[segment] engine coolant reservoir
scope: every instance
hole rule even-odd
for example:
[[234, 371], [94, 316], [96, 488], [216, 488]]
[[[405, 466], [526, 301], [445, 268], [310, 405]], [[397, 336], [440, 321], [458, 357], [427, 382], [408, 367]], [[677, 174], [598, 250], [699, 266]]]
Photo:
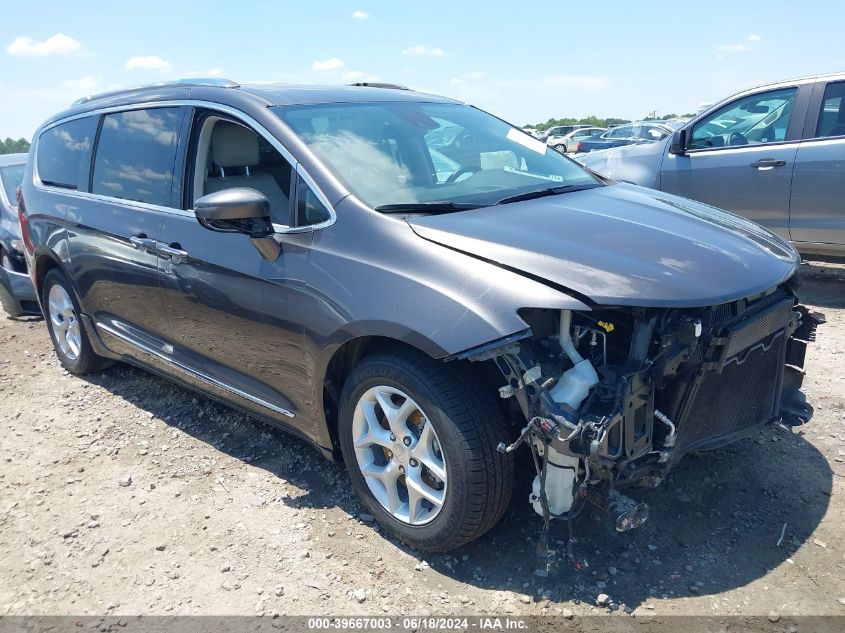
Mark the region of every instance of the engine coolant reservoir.
[[598, 375], [590, 361], [585, 359], [578, 362], [571, 368], [562, 374], [555, 386], [550, 390], [550, 394], [554, 401], [568, 406], [572, 409], [576, 409], [588, 394], [590, 389], [598, 382]]
[[[562, 310], [560, 317], [560, 326], [559, 339], [562, 350], [574, 365], [562, 374], [549, 393], [554, 401], [568, 407], [572, 410], [577, 410], [589, 393], [590, 389], [598, 383], [598, 375], [590, 361], [581, 357], [572, 340], [570, 331], [572, 314], [567, 310]], [[567, 455], [547, 446], [547, 467], [544, 487], [549, 510], [552, 515], [560, 515], [570, 510], [574, 500], [574, 489], [578, 474], [579, 458]], [[530, 500], [535, 511], [542, 516], [544, 511], [540, 500], [541, 486], [540, 475], [534, 478]], [[543, 446], [537, 446], [542, 453]]]

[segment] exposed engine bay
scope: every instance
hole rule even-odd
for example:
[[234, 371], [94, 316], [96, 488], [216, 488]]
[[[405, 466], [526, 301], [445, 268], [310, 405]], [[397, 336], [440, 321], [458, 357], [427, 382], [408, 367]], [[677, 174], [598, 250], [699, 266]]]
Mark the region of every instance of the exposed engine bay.
[[[536, 474], [528, 501], [543, 519], [547, 534], [550, 520], [574, 518], [588, 501], [612, 512], [618, 532], [640, 526], [648, 517], [648, 508], [619, 492], [628, 485], [657, 486], [687, 452], [721, 447], [778, 420], [793, 427], [809, 421], [813, 412], [800, 390], [806, 348], [822, 318], [799, 304], [791, 281], [753, 297], [704, 308], [598, 308], [585, 312], [526, 309], [519, 312], [531, 330], [461, 355], [472, 361], [493, 361], [507, 380], [499, 394], [527, 422], [517, 439], [498, 448], [509, 453], [525, 443], [530, 450]], [[554, 553], [546, 547], [548, 568]]]

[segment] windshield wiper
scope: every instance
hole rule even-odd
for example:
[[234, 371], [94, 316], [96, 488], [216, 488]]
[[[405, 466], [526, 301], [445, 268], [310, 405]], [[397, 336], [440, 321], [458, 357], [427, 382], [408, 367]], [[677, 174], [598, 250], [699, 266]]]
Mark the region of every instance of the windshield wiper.
[[571, 192], [595, 188], [603, 185], [594, 183], [588, 184], [566, 185], [547, 188], [527, 192], [503, 198], [495, 203], [497, 205], [505, 204], [529, 200], [556, 195]]
[[484, 206], [475, 203], [448, 201], [433, 201], [429, 202], [421, 202], [405, 203], [385, 204], [374, 207], [375, 211], [386, 212], [412, 212], [419, 211], [433, 213], [476, 209]]

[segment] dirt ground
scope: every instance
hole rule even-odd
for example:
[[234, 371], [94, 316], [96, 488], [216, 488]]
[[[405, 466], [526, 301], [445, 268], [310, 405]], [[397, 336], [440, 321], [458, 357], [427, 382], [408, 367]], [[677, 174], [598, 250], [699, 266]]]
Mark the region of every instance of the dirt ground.
[[598, 509], [576, 520], [576, 553], [590, 564], [583, 572], [564, 565], [548, 577], [538, 574], [535, 546], [541, 523], [527, 503], [531, 474], [521, 473], [509, 513], [497, 529], [453, 554], [424, 556], [381, 534], [357, 502], [342, 466], [329, 463], [305, 443], [143, 371], [122, 365], [83, 380], [65, 373], [55, 359], [43, 321], [0, 319], [0, 615], [21, 614], [394, 614], [584, 615], [609, 612], [595, 605], [598, 594], [608, 594], [615, 615], [718, 614], [764, 615], [845, 614], [845, 313], [845, 266], [804, 264], [804, 301], [828, 316], [809, 352], [805, 390], [817, 413], [809, 424], [794, 430], [776, 426], [720, 452], [688, 458], [660, 488], [639, 495], [649, 503], [652, 517], [641, 529], [616, 535]]

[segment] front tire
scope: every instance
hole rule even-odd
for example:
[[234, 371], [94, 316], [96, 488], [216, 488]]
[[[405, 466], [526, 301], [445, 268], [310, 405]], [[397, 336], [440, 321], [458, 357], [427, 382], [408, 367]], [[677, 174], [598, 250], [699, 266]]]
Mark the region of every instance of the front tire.
[[66, 276], [59, 269], [53, 268], [45, 276], [42, 288], [42, 303], [50, 336], [57, 356], [63, 367], [72, 374], [81, 375], [104, 369], [111, 365], [113, 361], [95, 354], [85, 329], [80, 321], [81, 310]]
[[507, 438], [507, 426], [492, 391], [488, 391], [464, 367], [435, 360], [412, 350], [378, 353], [363, 359], [349, 375], [342, 391], [339, 412], [339, 433], [341, 449], [352, 483], [367, 508], [385, 529], [410, 546], [429, 551], [449, 551], [480, 537], [500, 520], [511, 499], [514, 471], [512, 457], [497, 452], [497, 444]]

